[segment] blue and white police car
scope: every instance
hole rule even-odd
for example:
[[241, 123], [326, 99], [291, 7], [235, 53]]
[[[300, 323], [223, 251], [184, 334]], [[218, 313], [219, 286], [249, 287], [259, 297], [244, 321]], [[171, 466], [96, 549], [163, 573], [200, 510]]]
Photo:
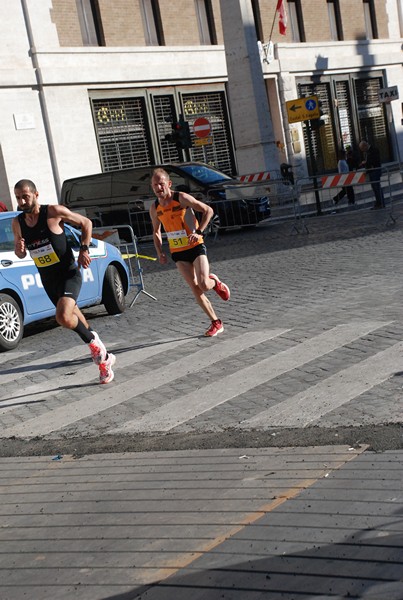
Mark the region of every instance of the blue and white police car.
[[[54, 316], [55, 308], [44, 291], [37, 268], [28, 253], [24, 259], [19, 259], [14, 252], [14, 239], [12, 231], [12, 220], [19, 212], [0, 213], [0, 352], [16, 348], [23, 337], [24, 326], [30, 323]], [[105, 306], [107, 312], [112, 315], [122, 313], [125, 308], [125, 297], [130, 287], [129, 270], [118, 248], [99, 239], [92, 239], [89, 251], [92, 261], [90, 267], [82, 270], [83, 283], [77, 304], [80, 308], [101, 304]], [[66, 223], [65, 231], [75, 256], [78, 256], [80, 241], [80, 232]]]

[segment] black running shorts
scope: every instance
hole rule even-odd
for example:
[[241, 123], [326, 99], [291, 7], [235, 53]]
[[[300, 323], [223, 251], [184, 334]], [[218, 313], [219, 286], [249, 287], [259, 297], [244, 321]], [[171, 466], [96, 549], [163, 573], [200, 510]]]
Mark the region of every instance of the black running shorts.
[[203, 255], [207, 255], [207, 250], [205, 244], [200, 244], [190, 249], [172, 253], [171, 255], [174, 262], [179, 262], [177, 261], [193, 263], [195, 259], [199, 256]]
[[46, 277], [45, 275], [41, 276], [42, 283], [45, 290], [52, 303], [56, 306], [59, 299], [63, 297], [70, 297], [77, 301], [82, 285], [82, 275], [79, 267], [77, 267], [66, 271], [65, 270], [57, 274], [52, 274], [51, 278]]

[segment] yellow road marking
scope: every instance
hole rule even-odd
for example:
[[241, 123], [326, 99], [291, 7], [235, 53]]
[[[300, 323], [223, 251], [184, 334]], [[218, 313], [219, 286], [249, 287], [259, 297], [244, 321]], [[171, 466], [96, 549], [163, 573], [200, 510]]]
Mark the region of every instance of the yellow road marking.
[[[327, 474], [328, 470], [324, 470], [319, 476], [314, 479], [306, 479], [296, 486], [292, 487], [285, 492], [282, 496], [263, 506], [247, 516], [241, 522], [226, 533], [219, 536], [209, 542], [200, 550], [193, 553], [189, 557], [189, 553], [182, 556], [182, 561], [180, 557], [172, 560], [175, 565], [171, 567], [167, 566], [155, 572], [153, 576], [153, 581], [156, 582], [164, 579], [176, 573], [181, 569], [188, 567], [193, 562], [235, 535], [247, 526], [252, 524], [287, 501], [294, 498], [300, 493], [311, 486]], [[346, 463], [355, 458], [367, 449], [368, 445], [362, 445], [360, 449], [331, 470], [337, 470]]]

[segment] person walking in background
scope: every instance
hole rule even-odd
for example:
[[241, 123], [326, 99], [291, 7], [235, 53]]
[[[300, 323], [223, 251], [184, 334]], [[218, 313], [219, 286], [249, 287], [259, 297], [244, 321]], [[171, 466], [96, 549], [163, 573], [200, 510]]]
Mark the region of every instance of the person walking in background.
[[366, 168], [371, 185], [371, 186], [375, 196], [375, 201], [373, 209], [380, 209], [385, 207], [385, 202], [383, 192], [381, 185], [381, 179], [382, 169], [379, 149], [371, 145], [367, 141], [363, 140], [359, 143], [359, 148], [363, 155], [363, 159], [359, 167]]
[[359, 168], [360, 160], [357, 152], [353, 150], [352, 146], [348, 145], [347, 147], [346, 145], [346, 161], [349, 167], [350, 172], [355, 171]]
[[[172, 183], [167, 172], [161, 168], [156, 168], [153, 173], [151, 184], [157, 198], [150, 208], [150, 215], [153, 226], [153, 239], [160, 264], [166, 264], [168, 259], [162, 248], [161, 224], [163, 226], [168, 238], [169, 248], [173, 260], [180, 273], [190, 287], [197, 302], [202, 309], [211, 320], [211, 325], [204, 334], [208, 337], [213, 337], [224, 331], [222, 320], [218, 318], [210, 302], [205, 293], [213, 289], [224, 301], [228, 301], [230, 297], [230, 291], [227, 285], [219, 280], [217, 276], [211, 273], [203, 238], [203, 232], [213, 216], [213, 209], [205, 203], [199, 201], [188, 193], [170, 190]], [[201, 220], [199, 225], [194, 212], [201, 214]]]
[[[75, 331], [88, 346], [94, 363], [99, 367], [100, 384], [110, 383], [114, 377], [112, 367], [115, 361], [115, 356], [107, 351], [97, 333], [92, 330], [76, 303], [82, 284], [82, 277], [80, 267], [88, 268], [91, 262], [89, 252], [92, 230], [92, 224], [89, 219], [60, 205], [40, 205], [38, 201], [38, 192], [36, 186], [31, 180], [22, 179], [15, 186], [14, 191], [20, 213], [12, 222], [15, 255], [21, 259], [25, 258], [28, 250], [39, 272], [44, 289], [52, 303], [56, 306], [56, 320], [61, 326]], [[81, 228], [81, 244], [77, 264], [63, 228], [64, 221]]]
[[[355, 205], [355, 195], [353, 187], [351, 185], [347, 185], [342, 187], [340, 191], [333, 198], [334, 203], [337, 205], [340, 200], [346, 195], [347, 195], [349, 205]], [[338, 174], [345, 174], [349, 172], [350, 168], [348, 163], [346, 159], [346, 153], [344, 150], [340, 150], [338, 158]]]

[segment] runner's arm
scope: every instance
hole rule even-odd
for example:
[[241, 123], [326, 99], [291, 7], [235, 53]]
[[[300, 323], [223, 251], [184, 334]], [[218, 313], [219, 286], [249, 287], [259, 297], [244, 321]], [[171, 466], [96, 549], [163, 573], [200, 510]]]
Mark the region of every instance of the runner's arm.
[[[92, 230], [92, 224], [91, 220], [81, 214], [70, 211], [67, 207], [60, 205], [49, 205], [48, 210], [48, 218], [60, 218], [61, 221], [71, 224], [81, 229], [81, 245], [89, 246], [91, 242]], [[80, 250], [77, 261], [79, 265], [84, 268], [88, 268], [91, 262], [91, 259], [88, 251], [80, 248]]]
[[21, 259], [25, 258], [27, 253], [25, 245], [25, 241], [22, 237], [21, 228], [17, 218], [14, 218], [12, 222], [12, 229], [14, 237], [14, 251], [17, 257]]
[[179, 201], [182, 207], [187, 207], [192, 208], [194, 212], [200, 213], [202, 216], [199, 225], [200, 230], [203, 231], [206, 229], [210, 221], [214, 214], [214, 211], [211, 206], [210, 206], [205, 203], [198, 200], [189, 194], [183, 192], [179, 192]]
[[168, 260], [166, 255], [163, 251], [162, 244], [161, 223], [157, 217], [156, 208], [154, 202], [150, 208], [149, 212], [152, 223], [153, 231], [153, 240], [159, 261], [161, 264], [165, 264]]

